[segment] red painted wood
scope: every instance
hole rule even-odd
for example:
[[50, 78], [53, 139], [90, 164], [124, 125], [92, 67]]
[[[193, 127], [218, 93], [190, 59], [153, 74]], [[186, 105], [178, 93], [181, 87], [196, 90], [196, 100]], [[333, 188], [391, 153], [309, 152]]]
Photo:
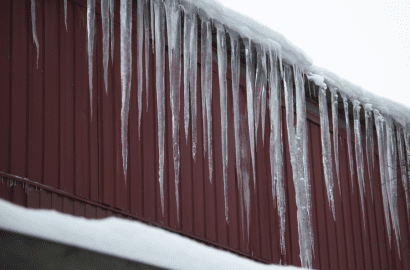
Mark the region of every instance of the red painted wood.
[[27, 109], [28, 87], [28, 42], [29, 38], [28, 19], [28, 3], [25, 1], [12, 1], [11, 28], [11, 67], [12, 71], [11, 76], [11, 100], [10, 104], [11, 108], [11, 114], [9, 120], [11, 124], [10, 172], [17, 175], [26, 176], [27, 172]]
[[[138, 219], [222, 248], [265, 262], [300, 265], [297, 213], [285, 118], [286, 109], [282, 107], [284, 152], [284, 171], [286, 208], [286, 254], [281, 254], [279, 242], [279, 219], [272, 192], [269, 144], [270, 128], [268, 115], [265, 120], [265, 135], [261, 131], [261, 123], [257, 131], [256, 164], [257, 183], [254, 190], [246, 110], [245, 74], [242, 73], [240, 91], [241, 132], [245, 135], [241, 146], [235, 145], [234, 134], [231, 75], [228, 69], [228, 189], [229, 225], [225, 222], [223, 183], [218, 69], [217, 62], [213, 63], [212, 146], [214, 167], [211, 184], [209, 180], [208, 153], [203, 152], [202, 112], [200, 78], [200, 57], [198, 58], [197, 97], [197, 157], [192, 159], [192, 114], [190, 120], [188, 140], [184, 139], [183, 82], [181, 88], [180, 137], [181, 169], [178, 189], [180, 206], [176, 208], [172, 145], [172, 117], [169, 101], [169, 62], [165, 62], [166, 103], [164, 189], [164, 217], [162, 213], [158, 177], [158, 152], [155, 68], [155, 52], [149, 49], [149, 71], [143, 70], [144, 93], [142, 103], [141, 138], [138, 137], [138, 57], [137, 48], [133, 46], [133, 67], [128, 136], [129, 142], [128, 168], [126, 182], [123, 173], [121, 134], [121, 97], [119, 13], [116, 9], [114, 64], [109, 63], [107, 95], [103, 78], [101, 17], [97, 6], [93, 80], [93, 112], [91, 116], [88, 83], [88, 69], [86, 45], [86, 1], [68, 1], [68, 32], [65, 28], [63, 6], [61, 1], [36, 1], [36, 23], [40, 46], [39, 65], [37, 70], [37, 53], [31, 30], [30, 1], [3, 1], [1, 5], [0, 79], [3, 86], [0, 96], [0, 153], [0, 170], [2, 175], [17, 180], [15, 185], [8, 187], [6, 177], [0, 185], [0, 197], [31, 208], [55, 209], [61, 212], [91, 218], [110, 216]], [[365, 181], [366, 189], [365, 208], [366, 224], [364, 228], [355, 166], [352, 193], [345, 128], [339, 127], [339, 155], [342, 201], [334, 168], [336, 223], [329, 208], [323, 174], [321, 143], [317, 99], [309, 96], [308, 107], [309, 150], [314, 248], [313, 267], [317, 269], [407, 269], [410, 263], [402, 249], [400, 261], [395, 235], [392, 229], [392, 247], [389, 246], [383, 208], [377, 149], [373, 181], [374, 200], [370, 194], [370, 181], [365, 157]], [[238, 189], [235, 150], [237, 146], [245, 157], [242, 166], [248, 175], [251, 203], [249, 237], [245, 211], [241, 213], [241, 193]], [[400, 196], [398, 200], [401, 239], [400, 246], [405, 248], [410, 234], [404, 199]], [[149, 76], [148, 111], [146, 107], [145, 71]], [[132, 44], [136, 44], [136, 25], [134, 20]], [[399, 173], [398, 194], [404, 192]], [[30, 184], [29, 193], [25, 193], [24, 184]]]
[[11, 128], [10, 124], [11, 108], [11, 91], [12, 87], [11, 82], [12, 82], [11, 77], [12, 72], [11, 67], [11, 30], [12, 0], [2, 0], [0, 3], [0, 34], [2, 41], [0, 44], [1, 59], [0, 64], [0, 80], [2, 84], [2, 91], [0, 91], [0, 121], [1, 125], [0, 140], [0, 152], [5, 154], [0, 155], [0, 170], [9, 173], [10, 171], [10, 135]]

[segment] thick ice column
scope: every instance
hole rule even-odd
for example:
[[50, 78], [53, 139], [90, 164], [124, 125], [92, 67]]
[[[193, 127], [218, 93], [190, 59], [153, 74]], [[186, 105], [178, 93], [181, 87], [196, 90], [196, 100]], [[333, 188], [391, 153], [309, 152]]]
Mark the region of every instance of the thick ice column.
[[291, 70], [289, 68], [285, 68], [284, 76], [286, 115], [288, 134], [289, 150], [291, 159], [293, 178], [295, 189], [297, 207], [298, 229], [300, 253], [301, 265], [308, 268], [312, 267], [313, 237], [311, 221], [310, 204], [310, 198], [309, 167], [307, 137], [306, 114], [305, 93], [302, 74], [300, 70], [294, 66], [294, 72], [296, 92], [296, 108], [297, 112], [296, 131], [294, 124], [293, 95], [293, 86]]
[[164, 85], [165, 67], [165, 13], [163, 5], [161, 2], [155, 2], [154, 8], [155, 10], [155, 45], [156, 67], [156, 98], [157, 104], [158, 126], [158, 138], [159, 160], [159, 178], [161, 202], [162, 212], [163, 217], [164, 215], [164, 191], [163, 187], [164, 173], [164, 150], [165, 120], [165, 89]]
[[226, 222], [229, 223], [228, 218], [228, 200], [227, 179], [228, 153], [227, 118], [227, 83], [226, 79], [227, 67], [227, 53], [226, 44], [225, 29], [222, 24], [217, 23], [215, 25], [217, 29], [217, 45], [218, 61], [220, 100], [221, 124], [221, 134], [222, 156], [223, 174], [224, 192], [225, 212]]
[[329, 128], [328, 109], [326, 99], [326, 89], [320, 86], [319, 93], [319, 98], [320, 120], [321, 132], [322, 154], [322, 161], [324, 170], [324, 174], [329, 206], [331, 207], [334, 219], [336, 220], [335, 216], [334, 197], [334, 185], [332, 164], [331, 147]]
[[255, 161], [255, 142], [254, 119], [254, 89], [253, 91], [254, 83], [254, 68], [252, 58], [252, 52], [251, 39], [244, 41], [245, 45], [246, 59], [246, 85], [247, 101], [248, 123], [250, 142], [250, 146], [252, 162], [253, 175], [254, 185], [254, 190], [256, 190], [256, 184]]
[[269, 75], [270, 96], [269, 101], [270, 123], [270, 161], [272, 180], [272, 197], [275, 203], [275, 196], [280, 226], [280, 239], [281, 253], [286, 255], [285, 238], [285, 225], [286, 219], [285, 215], [286, 211], [286, 206], [283, 173], [283, 162], [282, 158], [283, 156], [282, 133], [281, 108], [281, 99], [280, 80], [277, 67], [278, 63], [278, 55], [276, 50], [269, 49], [270, 68]]
[[140, 131], [142, 111], [142, 103], [143, 83], [143, 72], [142, 74], [143, 68], [143, 49], [144, 27], [144, 15], [143, 0], [138, 0], [137, 13], [137, 38], [138, 60], [138, 135], [140, 139]]
[[103, 41], [103, 59], [104, 79], [105, 91], [107, 95], [108, 93], [108, 78], [107, 80], [108, 75], [108, 71], [109, 51], [109, 45], [110, 47], [109, 40], [110, 35], [109, 30], [109, 19], [110, 21], [109, 14], [109, 0], [102, 0], [101, 3], [101, 15], [102, 19]]
[[373, 131], [373, 125], [372, 112], [371, 114], [372, 109], [372, 105], [370, 104], [365, 104], [364, 106], [365, 114], [366, 136], [366, 150], [367, 158], [368, 170], [370, 182], [372, 200], [373, 202], [373, 182], [372, 173], [374, 165], [374, 152]]
[[365, 198], [365, 192], [364, 173], [364, 169], [363, 152], [361, 135], [360, 114], [360, 102], [354, 99], [353, 104], [354, 108], [353, 109], [354, 123], [355, 145], [356, 163], [358, 179], [358, 183], [361, 200], [363, 220], [363, 224], [364, 228], [366, 228], [365, 205], [364, 196]]
[[39, 50], [39, 43], [36, 31], [36, 13], [35, 0], [31, 0], [31, 11], [32, 25], [33, 41], [36, 45], [37, 53], [37, 70], [38, 68]]
[[90, 102], [90, 106], [91, 120], [92, 122], [92, 95], [93, 81], [92, 83], [93, 77], [93, 50], [94, 46], [95, 22], [95, 0], [87, 0], [87, 42], [88, 62], [89, 84]]
[[[392, 219], [393, 227], [395, 231], [396, 241], [399, 246], [400, 232], [399, 219], [397, 201], [397, 152], [396, 137], [394, 129], [393, 121], [390, 117], [386, 117], [387, 139], [387, 159], [389, 178], [386, 183], [388, 188], [389, 200], [390, 211]], [[398, 250], [399, 256], [400, 258], [400, 250]]]
[[188, 142], [189, 120], [190, 116], [189, 111], [189, 93], [190, 71], [190, 61], [191, 51], [190, 44], [191, 36], [190, 38], [191, 30], [191, 16], [188, 10], [185, 10], [184, 19], [184, 32], [183, 43], [184, 51], [183, 55], [184, 67], [184, 77], [183, 75], [184, 81], [184, 120], [185, 136], [185, 140], [187, 144]]
[[381, 186], [382, 190], [383, 204], [388, 235], [390, 248], [391, 248], [391, 232], [389, 212], [389, 201], [387, 188], [386, 181], [388, 173], [387, 171], [386, 152], [385, 141], [386, 143], [385, 128], [385, 121], [384, 117], [380, 114], [378, 110], [374, 109], [376, 129], [378, 142], [380, 173]]
[[339, 189], [339, 193], [341, 197], [340, 175], [339, 170], [339, 162], [338, 141], [338, 104], [337, 100], [338, 96], [336, 91], [337, 90], [330, 86], [331, 96], [332, 115], [333, 131], [334, 152], [334, 155], [335, 161], [337, 176]]
[[180, 113], [180, 93], [181, 71], [181, 18], [180, 5], [171, 0], [166, 0], [165, 3], [167, 23], [168, 43], [169, 62], [170, 82], [170, 97], [172, 116], [172, 128], [173, 150], [173, 158], [175, 178], [175, 191], [178, 221], [179, 221], [179, 192], [178, 188], [179, 184], [180, 164], [179, 135]]
[[197, 21], [196, 12], [192, 11], [191, 27], [190, 32], [190, 64], [190, 93], [191, 111], [192, 143], [192, 155], [195, 162], [196, 162], [197, 133], [197, 65], [198, 67], [197, 58], [197, 47], [198, 43], [197, 38]]
[[347, 144], [348, 148], [349, 162], [350, 172], [351, 178], [352, 192], [354, 191], [353, 188], [354, 175], [353, 158], [351, 140], [351, 135], [350, 124], [348, 106], [348, 102], [347, 98], [345, 94], [342, 94], [343, 101], [344, 105], [345, 117], [346, 124]]
[[128, 128], [129, 106], [130, 93], [131, 87], [132, 65], [131, 35], [132, 35], [132, 0], [121, 0], [120, 12], [121, 20], [121, 35], [120, 39], [121, 45], [121, 90], [122, 96], [121, 119], [121, 131], [122, 153], [123, 162], [124, 178], [126, 183], [127, 162], [128, 154]]
[[399, 160], [401, 172], [402, 183], [405, 193], [407, 208], [407, 215], [409, 221], [410, 219], [410, 196], [409, 192], [408, 179], [409, 173], [406, 166], [406, 156], [404, 148], [403, 137], [404, 133], [403, 132], [403, 127], [399, 124], [396, 123], [397, 137], [398, 148], [399, 156], [400, 162]]

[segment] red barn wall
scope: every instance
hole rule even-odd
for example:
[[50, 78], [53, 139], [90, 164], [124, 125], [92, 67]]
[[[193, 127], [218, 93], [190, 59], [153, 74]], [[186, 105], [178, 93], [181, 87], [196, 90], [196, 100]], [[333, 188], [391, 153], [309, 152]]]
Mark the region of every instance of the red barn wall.
[[[102, 59], [102, 37], [100, 7], [97, 2], [96, 28], [91, 115], [86, 46], [86, 0], [68, 1], [67, 32], [65, 28], [63, 1], [51, 0], [36, 1], [36, 23], [40, 49], [37, 69], [37, 54], [32, 35], [30, 1], [18, 0], [0, 0], [0, 6], [0, 83], [0, 174], [3, 178], [0, 184], [0, 197], [26, 207], [52, 209], [69, 214], [91, 218], [114, 216], [139, 220], [185, 235], [221, 249], [225, 249], [267, 263], [300, 265], [295, 193], [288, 148], [284, 106], [282, 109], [282, 126], [286, 203], [286, 255], [280, 252], [278, 215], [272, 196], [270, 161], [268, 144], [270, 128], [268, 114], [265, 120], [266, 133], [258, 129], [256, 155], [256, 190], [250, 178], [251, 210], [250, 238], [248, 242], [246, 228], [242, 228], [235, 164], [235, 152], [231, 74], [228, 70], [228, 175], [229, 225], [225, 222], [223, 185], [218, 71], [216, 62], [213, 63], [213, 183], [209, 182], [208, 161], [203, 152], [200, 60], [199, 56], [197, 89], [198, 101], [198, 142], [196, 160], [192, 159], [191, 129], [186, 143], [182, 109], [180, 125], [181, 172], [179, 186], [179, 223], [177, 215], [172, 157], [171, 112], [168, 94], [166, 96], [166, 128], [164, 183], [165, 210], [162, 216], [158, 177], [157, 119], [155, 85], [155, 53], [149, 48], [149, 95], [147, 101], [144, 89], [140, 138], [138, 129], [136, 24], [134, 15], [132, 59], [133, 64], [129, 124], [129, 153], [127, 177], [125, 182], [122, 164], [120, 131], [121, 119], [120, 44], [119, 11], [115, 13], [115, 34], [114, 61], [108, 65], [108, 94], [105, 93]], [[318, 106], [313, 97], [307, 101], [310, 172], [312, 191], [312, 217], [314, 240], [313, 267], [317, 269], [410, 269], [409, 252], [409, 229], [402, 183], [398, 181], [401, 244], [401, 260], [398, 254], [398, 246], [392, 230], [392, 244], [390, 249], [383, 209], [377, 147], [376, 145], [373, 186], [374, 198], [371, 197], [366, 155], [364, 155], [366, 192], [365, 203], [366, 222], [364, 227], [362, 217], [356, 170], [351, 184], [343, 110], [339, 116], [339, 143], [341, 192], [336, 183], [336, 172], [334, 168], [336, 222], [329, 207], [323, 173]], [[240, 108], [243, 113], [246, 108], [245, 79], [241, 78]], [[168, 58], [167, 54], [165, 82], [169, 81]], [[181, 109], [184, 103], [181, 93]], [[248, 161], [248, 172], [252, 170]], [[145, 89], [145, 68], [143, 73]], [[165, 92], [169, 93], [169, 83]]]

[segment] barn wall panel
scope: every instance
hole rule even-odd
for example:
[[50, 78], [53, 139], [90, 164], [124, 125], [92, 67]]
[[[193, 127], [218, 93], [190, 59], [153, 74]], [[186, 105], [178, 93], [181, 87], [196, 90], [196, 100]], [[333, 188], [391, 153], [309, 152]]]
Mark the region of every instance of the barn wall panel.
[[[37, 49], [33, 42], [30, 1], [12, 1], [2, 0], [1, 4], [0, 80], [3, 87], [0, 93], [0, 198], [31, 208], [52, 209], [68, 214], [90, 218], [102, 218], [110, 216], [139, 220], [263, 262], [300, 265], [296, 199], [290, 160], [285, 113], [286, 109], [282, 106], [283, 167], [286, 205], [285, 252], [281, 252], [279, 230], [280, 226], [276, 202], [272, 195], [272, 175], [269, 150], [270, 128], [269, 115], [261, 120], [256, 134], [255, 165], [256, 180], [254, 186], [247, 119], [245, 74], [241, 73], [240, 96], [241, 129], [244, 135], [240, 146], [235, 146], [231, 73], [227, 72], [228, 136], [228, 223], [225, 216], [218, 67], [214, 60], [212, 78], [212, 155], [213, 171], [209, 176], [208, 151], [204, 151], [203, 109], [201, 99], [201, 53], [198, 54], [197, 89], [197, 143], [195, 160], [192, 156], [192, 115], [190, 115], [188, 137], [185, 136], [184, 117], [183, 78], [181, 84], [179, 139], [181, 160], [177, 199], [173, 159], [172, 116], [170, 101], [168, 47], [165, 51], [165, 82], [166, 100], [164, 184], [164, 214], [161, 209], [158, 154], [155, 51], [151, 49], [153, 41], [149, 40], [149, 55], [143, 53], [142, 108], [138, 107], [138, 61], [136, 12], [133, 17], [132, 80], [128, 134], [129, 152], [126, 177], [123, 170], [121, 132], [121, 94], [119, 9], [116, 5], [114, 59], [109, 59], [107, 86], [104, 80], [101, 18], [99, 0], [96, 9], [96, 30], [93, 63], [92, 94], [89, 90], [87, 52], [86, 1], [68, 1], [67, 30], [65, 26], [63, 1], [36, 1], [36, 26], [40, 48], [37, 68]], [[328, 200], [323, 171], [321, 137], [317, 97], [308, 93], [307, 117], [310, 170], [312, 222], [314, 245], [313, 268], [321, 269], [408, 269], [410, 262], [407, 254], [410, 231], [400, 170], [398, 174], [398, 202], [400, 221], [401, 242], [398, 248], [393, 229], [390, 247], [384, 214], [377, 145], [375, 147], [375, 165], [370, 179], [367, 167], [364, 126], [362, 132], [365, 174], [365, 219], [364, 223], [357, 177], [356, 163], [351, 180], [343, 109], [339, 113], [339, 141], [340, 191], [334, 167], [335, 222]], [[246, 158], [242, 165], [249, 177], [250, 204], [250, 223], [248, 228], [237, 177], [235, 147], [240, 147]], [[311, 83], [305, 83], [311, 93], [318, 92]], [[352, 150], [355, 161], [354, 135], [352, 131]], [[149, 69], [145, 71], [145, 57], [149, 57]], [[140, 108], [142, 115], [140, 124], [137, 116]], [[148, 94], [146, 90], [146, 74], [148, 78]], [[335, 147], [332, 137], [332, 158]], [[266, 132], [262, 135], [262, 121]], [[330, 118], [330, 130], [333, 124]]]

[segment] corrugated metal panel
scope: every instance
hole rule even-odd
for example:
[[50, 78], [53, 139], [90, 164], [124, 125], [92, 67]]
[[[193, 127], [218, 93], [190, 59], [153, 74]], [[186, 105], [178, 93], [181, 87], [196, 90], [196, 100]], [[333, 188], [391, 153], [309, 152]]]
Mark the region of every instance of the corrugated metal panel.
[[[1, 0], [1, 49], [0, 74], [2, 89], [0, 93], [0, 175], [20, 181], [9, 188], [5, 177], [0, 186], [0, 197], [27, 207], [53, 209], [66, 213], [91, 218], [100, 218], [113, 215], [141, 220], [188, 236], [212, 245], [265, 262], [300, 265], [297, 220], [297, 211], [285, 122], [285, 107], [282, 108], [286, 210], [286, 254], [281, 254], [279, 242], [279, 222], [276, 208], [273, 202], [269, 150], [269, 118], [265, 118], [266, 134], [257, 129], [256, 165], [257, 185], [255, 191], [250, 178], [251, 217], [250, 237], [248, 242], [246, 223], [242, 223], [235, 162], [232, 91], [228, 91], [228, 183], [229, 225], [225, 221], [221, 154], [219, 98], [217, 64], [213, 65], [213, 145], [214, 159], [213, 184], [209, 180], [208, 161], [203, 152], [201, 101], [198, 97], [198, 143], [196, 160], [192, 159], [191, 131], [185, 142], [183, 120], [180, 127], [181, 175], [179, 186], [179, 223], [177, 215], [172, 154], [171, 111], [167, 94], [164, 189], [165, 210], [162, 216], [158, 179], [158, 158], [154, 55], [150, 48], [149, 93], [148, 102], [144, 93], [142, 103], [141, 137], [138, 136], [137, 95], [137, 50], [134, 20], [132, 85], [129, 124], [129, 163], [126, 183], [122, 167], [120, 131], [121, 89], [120, 76], [119, 12], [116, 13], [114, 64], [109, 64], [108, 94], [105, 93], [102, 64], [102, 46], [101, 17], [97, 14], [93, 84], [93, 113], [90, 119], [90, 100], [87, 81], [88, 76], [86, 48], [86, 16], [85, 1], [68, 1], [67, 32], [64, 23], [63, 1], [45, 0], [37, 3], [36, 22], [40, 46], [39, 67], [35, 68], [37, 55], [31, 31], [30, 1], [16, 0]], [[342, 123], [339, 130], [339, 147], [342, 197], [335, 185], [336, 223], [329, 207], [324, 182], [317, 99], [311, 98], [308, 102], [308, 132], [314, 242], [313, 267], [319, 269], [378, 269], [385, 268], [410, 269], [410, 263], [405, 250], [408, 246], [409, 226], [406, 215], [404, 196], [399, 196], [401, 243], [401, 261], [398, 255], [397, 241], [392, 236], [392, 250], [389, 246], [382, 204], [381, 187], [377, 156], [377, 146], [373, 181], [374, 201], [370, 194], [370, 183], [365, 159], [366, 205], [366, 229], [363, 225], [356, 171], [352, 189], [348, 161], [346, 133]], [[245, 81], [241, 78], [240, 111], [246, 112]], [[200, 74], [198, 69], [197, 92], [201, 97]], [[165, 82], [169, 81], [167, 54]], [[398, 194], [403, 194], [403, 185], [398, 181]], [[228, 71], [228, 89], [231, 89], [231, 76]], [[28, 194], [21, 183], [30, 184]], [[245, 165], [251, 172], [251, 162]], [[169, 94], [169, 83], [165, 91]]]

